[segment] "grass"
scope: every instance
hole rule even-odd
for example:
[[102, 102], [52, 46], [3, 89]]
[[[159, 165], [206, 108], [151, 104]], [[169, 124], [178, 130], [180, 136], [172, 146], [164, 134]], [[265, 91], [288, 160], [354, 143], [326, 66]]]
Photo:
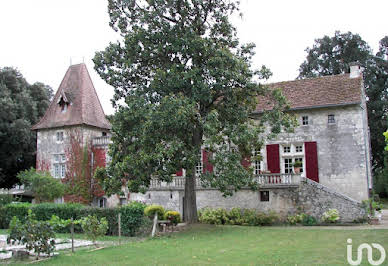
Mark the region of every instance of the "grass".
[[[196, 225], [187, 231], [153, 239], [129, 243], [118, 246], [113, 246], [91, 252], [84, 249], [78, 251], [74, 254], [68, 253], [62, 253], [58, 256], [46, 261], [36, 264], [40, 265], [151, 265], [159, 264], [168, 265], [178, 265], [187, 264], [202, 265], [206, 264], [211, 265], [215, 264], [224, 265], [238, 264], [245, 265], [347, 265], [346, 255], [347, 239], [352, 237], [354, 258], [356, 257], [356, 247], [362, 243], [379, 243], [388, 251], [388, 230], [358, 230], [349, 228], [339, 229], [322, 229], [315, 227], [257, 227]], [[368, 265], [365, 258], [364, 265]]]

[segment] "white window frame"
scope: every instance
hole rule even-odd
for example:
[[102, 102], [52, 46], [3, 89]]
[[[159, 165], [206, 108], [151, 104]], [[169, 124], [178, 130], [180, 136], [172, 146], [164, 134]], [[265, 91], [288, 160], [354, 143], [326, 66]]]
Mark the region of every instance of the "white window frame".
[[196, 176], [200, 176], [203, 172], [203, 153], [201, 149], [200, 156], [200, 161], [198, 163], [195, 168], [195, 174]]
[[[305, 169], [305, 154], [304, 143], [289, 143], [281, 145], [281, 151], [280, 156], [281, 156], [280, 160], [281, 164], [281, 173], [286, 174], [286, 159], [291, 159], [291, 163], [294, 164], [296, 159], [301, 159], [302, 161], [302, 167], [300, 172], [304, 177]], [[284, 147], [290, 147], [290, 152], [284, 152]], [[302, 151], [298, 151], [298, 153], [296, 148], [297, 146], [301, 146], [302, 147]], [[291, 174], [293, 171], [293, 167], [291, 167]]]
[[66, 158], [65, 154], [53, 154], [53, 176], [56, 178], [64, 178], [66, 174]]
[[302, 125], [304, 126], [309, 125], [309, 116], [305, 115], [303, 116], [302, 117]]
[[[253, 159], [251, 165], [252, 166], [254, 175], [259, 175], [263, 170], [264, 169], [263, 160], [259, 160]], [[253, 156], [257, 156], [261, 154], [261, 151], [255, 151], [257, 150], [253, 151]]]

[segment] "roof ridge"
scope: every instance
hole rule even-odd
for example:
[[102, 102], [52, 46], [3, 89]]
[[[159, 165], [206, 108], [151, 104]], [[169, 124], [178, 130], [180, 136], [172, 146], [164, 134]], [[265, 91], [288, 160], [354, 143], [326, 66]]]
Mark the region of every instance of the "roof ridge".
[[334, 78], [337, 77], [349, 76], [349, 73], [340, 73], [342, 74], [328, 75], [315, 77], [311, 77], [298, 79], [290, 80], [276, 82], [266, 83], [262, 85], [270, 85], [282, 83], [296, 82], [305, 81], [320, 79]]

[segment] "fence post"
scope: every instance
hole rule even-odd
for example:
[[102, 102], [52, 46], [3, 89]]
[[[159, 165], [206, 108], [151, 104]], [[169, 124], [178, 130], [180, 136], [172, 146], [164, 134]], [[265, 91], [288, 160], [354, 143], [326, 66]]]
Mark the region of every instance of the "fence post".
[[71, 231], [72, 245], [71, 244], [72, 253], [74, 253], [74, 222], [72, 217], [71, 219]]
[[154, 237], [156, 232], [157, 228], [158, 215], [156, 211], [154, 218], [153, 225], [153, 227], [151, 237]]
[[119, 246], [121, 243], [121, 214], [119, 211], [118, 216], [118, 227], [119, 241]]

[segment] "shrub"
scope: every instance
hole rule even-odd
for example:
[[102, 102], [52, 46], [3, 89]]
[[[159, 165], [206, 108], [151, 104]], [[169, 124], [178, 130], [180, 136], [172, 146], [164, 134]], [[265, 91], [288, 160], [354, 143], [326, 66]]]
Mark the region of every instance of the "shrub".
[[301, 214], [291, 215], [287, 217], [287, 222], [292, 225], [299, 224], [301, 224], [305, 215], [304, 213]]
[[8, 204], [12, 203], [13, 199], [13, 196], [10, 194], [0, 194], [0, 207], [4, 206]]
[[304, 216], [303, 214], [302, 224], [306, 226], [312, 226], [317, 224], [317, 222], [316, 218], [310, 215], [306, 214]]
[[151, 219], [154, 218], [155, 214], [156, 212], [158, 216], [158, 219], [160, 219], [165, 216], [164, 215], [165, 211], [163, 207], [159, 205], [149, 205], [151, 206], [147, 206], [144, 210], [144, 214]]
[[173, 225], [176, 225], [181, 222], [181, 217], [179, 212], [175, 211], [167, 211], [164, 215], [164, 219], [166, 220], [170, 220]]
[[199, 220], [201, 223], [214, 224], [224, 224], [228, 221], [227, 212], [225, 209], [217, 209], [203, 208], [199, 213]]
[[41, 253], [45, 253], [49, 255], [55, 250], [55, 234], [52, 226], [48, 222], [44, 221], [40, 221], [36, 220], [34, 215], [31, 210], [28, 210], [28, 215], [26, 220], [23, 224], [15, 215], [12, 219], [10, 225], [10, 233], [7, 242], [12, 243], [18, 242], [26, 245], [26, 250], [33, 250], [36, 252], [38, 259]]
[[228, 217], [227, 223], [233, 225], [243, 225], [245, 222], [244, 218], [243, 220], [243, 216], [242, 212], [244, 212], [239, 208], [232, 208], [227, 214], [227, 219]]
[[1, 228], [6, 229], [7, 229], [10, 223], [11, 219], [15, 216], [22, 222], [24, 222], [25, 221], [28, 214], [28, 210], [30, 209], [31, 205], [30, 203], [12, 203], [5, 206], [3, 206], [1, 211], [2, 215], [0, 216], [1, 222], [0, 220]]
[[120, 208], [121, 218], [121, 226], [122, 234], [125, 235], [133, 236], [137, 233], [141, 226], [144, 226], [145, 222], [143, 218], [144, 218], [144, 213], [146, 205], [141, 203], [137, 202], [134, 201]]
[[276, 212], [272, 211], [271, 211], [267, 213], [257, 213], [256, 218], [256, 224], [254, 225], [260, 225], [262, 226], [267, 225], [271, 225], [275, 223], [279, 220], [279, 217]]
[[242, 225], [250, 225], [252, 226], [257, 225], [256, 220], [257, 211], [253, 209], [244, 209], [242, 213], [243, 218], [242, 216], [243, 221]]
[[96, 239], [100, 236], [105, 235], [108, 229], [108, 223], [105, 217], [101, 218], [100, 220], [95, 216], [88, 215], [88, 216], [81, 219], [80, 222], [81, 225], [83, 230], [87, 236], [87, 237], [91, 239], [96, 247], [97, 247]]
[[[118, 213], [121, 212], [122, 234], [132, 236], [136, 234], [143, 221], [145, 204], [134, 202], [124, 206], [115, 208], [104, 208], [90, 207], [75, 203], [57, 204], [53, 203], [31, 204], [27, 203], [9, 204], [3, 207], [0, 207], [0, 224], [1, 228], [8, 228], [10, 222], [13, 216], [16, 216], [21, 222], [25, 222], [29, 209], [31, 209], [36, 217], [37, 220], [46, 221], [51, 219], [53, 215], [54, 215], [61, 219], [66, 220], [73, 218], [74, 220], [78, 220], [89, 215], [95, 216], [99, 219], [104, 217], [108, 223], [108, 229], [107, 234], [112, 235], [118, 235]], [[68, 233], [69, 229], [67, 228], [58, 228], [56, 232]], [[80, 224], [74, 226], [75, 232], [83, 232]]]
[[325, 212], [324, 212], [321, 218], [321, 219], [323, 222], [334, 223], [338, 222], [340, 218], [339, 213], [337, 209], [331, 209]]

